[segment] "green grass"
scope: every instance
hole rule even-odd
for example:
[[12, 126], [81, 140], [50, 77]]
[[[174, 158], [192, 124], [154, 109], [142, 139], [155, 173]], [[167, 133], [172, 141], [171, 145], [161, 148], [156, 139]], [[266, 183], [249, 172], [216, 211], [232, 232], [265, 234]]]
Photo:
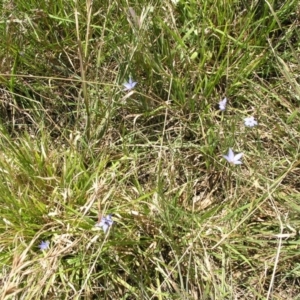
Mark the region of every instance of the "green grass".
[[[12, 1], [5, 0], [1, 5], [0, 31], [0, 88], [1, 94], [0, 117], [0, 299], [279, 299], [300, 299], [299, 277], [300, 147], [299, 105], [300, 101], [299, 62], [300, 37], [298, 28], [300, 7], [297, 0], [276, 1], [234, 0], [124, 1]], [[242, 166], [230, 166], [222, 156], [230, 149], [244, 153]], [[112, 214], [114, 223], [106, 234], [95, 226], [101, 216]], [[131, 75], [138, 83], [134, 90], [124, 93], [122, 85]], [[258, 121], [258, 127], [245, 128], [243, 118], [253, 115]], [[221, 113], [217, 103], [226, 96], [229, 100], [226, 110]], [[50, 248], [42, 252], [38, 246], [43, 241], [50, 241]]]

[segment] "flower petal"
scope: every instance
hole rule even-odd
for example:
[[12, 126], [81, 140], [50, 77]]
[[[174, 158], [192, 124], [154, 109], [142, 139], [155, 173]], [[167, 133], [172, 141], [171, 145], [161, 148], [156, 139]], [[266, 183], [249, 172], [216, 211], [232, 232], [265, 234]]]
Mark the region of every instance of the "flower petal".
[[108, 224], [104, 224], [103, 223], [102, 228], [104, 232], [105, 234], [107, 230], [108, 230], [109, 226]]
[[234, 157], [234, 161], [236, 161], [240, 160], [243, 155], [243, 153], [238, 153], [240, 154], [236, 154]]
[[234, 153], [232, 149], [233, 148], [229, 148], [228, 153], [228, 159], [230, 159], [230, 160], [234, 159]]
[[226, 96], [224, 99], [219, 102], [219, 108], [222, 112], [223, 111], [226, 109], [227, 100]]
[[228, 162], [230, 160], [228, 156], [227, 155], [223, 155], [223, 156]]

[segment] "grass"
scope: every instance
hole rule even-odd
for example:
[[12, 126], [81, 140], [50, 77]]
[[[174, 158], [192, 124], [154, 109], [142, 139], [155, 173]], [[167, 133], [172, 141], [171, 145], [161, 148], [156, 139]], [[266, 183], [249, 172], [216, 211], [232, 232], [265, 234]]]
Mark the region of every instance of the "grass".
[[[300, 8], [297, 0], [277, 1], [208, 0], [190, 1], [70, 1], [50, 3], [46, 1], [20, 0], [14, 2], [6, 0], [1, 5], [0, 62], [1, 115], [0, 132], [0, 217], [0, 299], [300, 299], [299, 278], [299, 210], [300, 141], [299, 110], [300, 93], [299, 76], [299, 40], [298, 23]], [[241, 166], [229, 165], [223, 157], [230, 149], [244, 153]], [[109, 213], [115, 221], [106, 233], [94, 225]], [[133, 90], [124, 93], [122, 85], [130, 76], [139, 83]], [[243, 118], [254, 115], [259, 125], [252, 128], [244, 127]], [[217, 103], [226, 96], [228, 100], [226, 110], [221, 113]], [[49, 249], [42, 251], [38, 248], [42, 241], [50, 241]]]

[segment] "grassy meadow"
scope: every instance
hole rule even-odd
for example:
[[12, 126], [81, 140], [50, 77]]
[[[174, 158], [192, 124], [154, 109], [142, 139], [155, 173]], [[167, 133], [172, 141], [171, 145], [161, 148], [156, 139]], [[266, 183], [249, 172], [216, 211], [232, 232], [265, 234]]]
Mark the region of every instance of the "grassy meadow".
[[[55, 1], [49, 0], [3, 0], [0, 5], [0, 221], [0, 299], [71, 299], [152, 300], [185, 299], [227, 300], [251, 299], [282, 300], [300, 299], [300, 8], [299, 0], [118, 0]], [[257, 124], [248, 125], [244, 118], [252, 118]], [[237, 155], [226, 159], [230, 149]]]

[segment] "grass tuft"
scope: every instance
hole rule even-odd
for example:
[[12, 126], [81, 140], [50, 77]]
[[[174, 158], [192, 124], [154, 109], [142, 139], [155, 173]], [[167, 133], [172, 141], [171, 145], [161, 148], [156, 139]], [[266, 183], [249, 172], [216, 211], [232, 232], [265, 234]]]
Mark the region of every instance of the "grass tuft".
[[[299, 114], [299, 33], [297, 29], [300, 5], [297, 0], [277, 1], [143, 1], [57, 1], [49, 5], [48, 1], [19, 0], [15, 2], [5, 1], [0, 6], [0, 59], [1, 63], [0, 144], [0, 299], [285, 299], [300, 299], [299, 280], [299, 169], [300, 137]], [[229, 164], [224, 157], [230, 147], [235, 153], [243, 153], [241, 165]], [[105, 233], [99, 224], [109, 215], [113, 219]], [[245, 127], [244, 118], [254, 116], [258, 126]], [[131, 78], [138, 84], [125, 92], [123, 84]], [[220, 111], [219, 102], [226, 97], [228, 101], [225, 110]], [[42, 242], [49, 243], [49, 248], [39, 249]]]

